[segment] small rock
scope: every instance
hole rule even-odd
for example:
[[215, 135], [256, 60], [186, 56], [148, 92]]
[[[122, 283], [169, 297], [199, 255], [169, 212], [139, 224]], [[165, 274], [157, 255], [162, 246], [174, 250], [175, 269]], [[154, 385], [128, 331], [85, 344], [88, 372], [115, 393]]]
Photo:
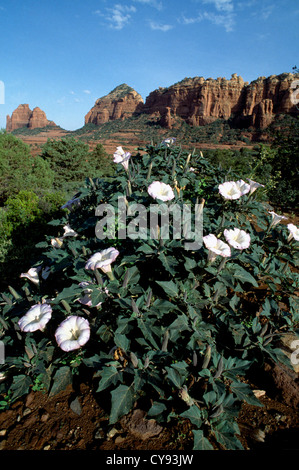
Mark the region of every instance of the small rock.
[[137, 409], [131, 415], [123, 417], [121, 421], [124, 428], [126, 428], [130, 432], [139, 438], [145, 440], [157, 435], [162, 431], [162, 427], [153, 419], [149, 419], [149, 420], [145, 418], [146, 413], [144, 411]]
[[108, 439], [112, 439], [115, 435], [119, 433], [119, 431], [115, 428], [113, 428], [108, 432], [107, 437]]
[[6, 434], [7, 430], [5, 429], [1, 430], [0, 431], [0, 437], [4, 437]]
[[6, 440], [2, 440], [0, 443], [0, 450], [3, 450], [4, 449], [6, 444]]
[[45, 413], [41, 416], [40, 420], [43, 422], [46, 422], [50, 416], [49, 413]]
[[32, 411], [30, 408], [26, 408], [23, 412], [23, 417], [24, 417], [30, 414]]
[[104, 438], [103, 431], [100, 429], [98, 429], [95, 434], [94, 437], [94, 439], [102, 439]]
[[30, 406], [34, 399], [34, 392], [30, 392], [27, 396], [25, 403], [25, 406], [28, 407]]
[[70, 407], [75, 414], [80, 415], [81, 415], [82, 411], [82, 408], [78, 399], [78, 397], [77, 397], [70, 403]]
[[117, 436], [115, 440], [115, 444], [121, 444], [124, 440], [125, 442], [125, 438], [120, 436]]
[[267, 393], [263, 390], [253, 390], [253, 392], [256, 398], [259, 398], [265, 395]]
[[50, 445], [46, 445], [43, 449], [44, 450], [50, 450], [51, 446]]

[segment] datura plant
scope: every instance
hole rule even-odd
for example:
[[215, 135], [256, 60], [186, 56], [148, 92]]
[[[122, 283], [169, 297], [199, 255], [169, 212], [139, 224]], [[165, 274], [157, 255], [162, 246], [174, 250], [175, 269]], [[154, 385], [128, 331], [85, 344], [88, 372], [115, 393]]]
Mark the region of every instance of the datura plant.
[[273, 208], [259, 202], [257, 196], [262, 185], [252, 180], [241, 180], [237, 175], [212, 166], [202, 155], [185, 151], [171, 138], [159, 144], [136, 149], [134, 156], [118, 146], [114, 155], [115, 173], [114, 177], [89, 179], [73, 198], [64, 204], [65, 216], [50, 223], [57, 228], [57, 238], [46, 237], [38, 245], [41, 251], [40, 260], [21, 274], [18, 286], [10, 286], [1, 294], [0, 339], [5, 348], [5, 359], [1, 364], [0, 396], [10, 395], [12, 402], [30, 391], [38, 377], [47, 393], [53, 396], [75, 380], [88, 381], [100, 403], [108, 404], [109, 421], [112, 426], [141, 399], [148, 416], [162, 423], [182, 417], [190, 420], [193, 427], [194, 449], [212, 449], [212, 439], [225, 449], [241, 449], [237, 419], [243, 401], [262, 407], [246, 379], [250, 371], [256, 371], [267, 360], [292, 365], [279, 347], [279, 338], [286, 332], [296, 333], [299, 317], [296, 290], [298, 286], [298, 227], [274, 212]]

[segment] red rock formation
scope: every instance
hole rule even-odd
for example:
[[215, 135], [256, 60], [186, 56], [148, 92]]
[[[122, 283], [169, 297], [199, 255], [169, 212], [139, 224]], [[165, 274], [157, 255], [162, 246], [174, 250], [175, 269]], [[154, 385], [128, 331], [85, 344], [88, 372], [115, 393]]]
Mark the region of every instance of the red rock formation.
[[85, 117], [85, 124], [92, 123], [99, 125], [111, 120], [124, 119], [131, 116], [136, 112], [139, 112], [143, 106], [143, 99], [134, 89], [125, 84], [122, 84], [114, 89], [114, 90], [107, 95], [97, 100], [93, 108], [89, 111]]
[[41, 108], [35, 107], [32, 112], [28, 104], [20, 104], [16, 110], [14, 110], [11, 116], [7, 115], [6, 129], [8, 133], [16, 129], [26, 127], [33, 129], [36, 128], [40, 128], [48, 126], [57, 126], [54, 122], [47, 119], [45, 112], [40, 109]]
[[209, 78], [205, 80], [203, 77], [187, 78], [180, 82], [167, 88], [160, 88], [154, 91], [147, 97], [143, 110], [147, 113], [161, 116], [161, 125], [169, 128], [169, 124], [177, 116], [185, 120], [188, 124], [197, 126], [207, 124], [219, 119], [233, 119], [235, 123], [244, 127], [252, 126], [264, 129], [269, 125], [277, 114], [297, 113], [297, 109], [291, 100], [292, 89], [291, 84], [294, 80], [299, 78], [299, 74], [294, 75], [285, 73], [278, 76], [262, 77], [250, 83], [244, 81], [234, 73], [229, 81], [224, 78], [213, 79]]

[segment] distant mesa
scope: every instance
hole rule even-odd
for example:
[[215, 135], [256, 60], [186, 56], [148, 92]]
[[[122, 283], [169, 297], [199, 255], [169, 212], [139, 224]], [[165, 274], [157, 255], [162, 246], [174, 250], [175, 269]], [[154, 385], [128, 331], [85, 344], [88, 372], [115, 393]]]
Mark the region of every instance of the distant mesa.
[[134, 114], [142, 111], [144, 103], [142, 97], [132, 88], [125, 84], [121, 84], [114, 89], [107, 95], [98, 99], [92, 109], [85, 115], [85, 124], [92, 123], [96, 125], [100, 125], [110, 121], [121, 119], [122, 120], [132, 116]]
[[13, 112], [11, 116], [7, 115], [6, 122], [6, 131], [11, 132], [17, 129], [26, 127], [32, 129], [38, 128], [42, 128], [48, 126], [57, 126], [54, 122], [47, 119], [45, 112], [40, 109], [39, 107], [35, 107], [32, 112], [28, 104], [20, 104]]

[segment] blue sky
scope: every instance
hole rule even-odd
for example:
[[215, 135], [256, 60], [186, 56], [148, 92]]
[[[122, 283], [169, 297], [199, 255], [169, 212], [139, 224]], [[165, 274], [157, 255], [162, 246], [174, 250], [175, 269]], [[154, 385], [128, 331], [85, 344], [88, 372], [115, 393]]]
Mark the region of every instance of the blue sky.
[[299, 65], [298, 44], [299, 0], [83, 0], [0, 0], [0, 26], [1, 48], [0, 78], [5, 88], [5, 103], [0, 105], [0, 128], [6, 126], [6, 115], [11, 113], [19, 104], [28, 103], [31, 109], [37, 106], [46, 112], [48, 118], [65, 129], [74, 130], [84, 126], [84, 116], [94, 104], [95, 100], [107, 94], [119, 84], [126, 83], [140, 93], [144, 100], [150, 92], [161, 86], [167, 87], [187, 77], [202, 76], [206, 78], [229, 77], [235, 72], [249, 82], [261, 76], [291, 72], [294, 65]]

